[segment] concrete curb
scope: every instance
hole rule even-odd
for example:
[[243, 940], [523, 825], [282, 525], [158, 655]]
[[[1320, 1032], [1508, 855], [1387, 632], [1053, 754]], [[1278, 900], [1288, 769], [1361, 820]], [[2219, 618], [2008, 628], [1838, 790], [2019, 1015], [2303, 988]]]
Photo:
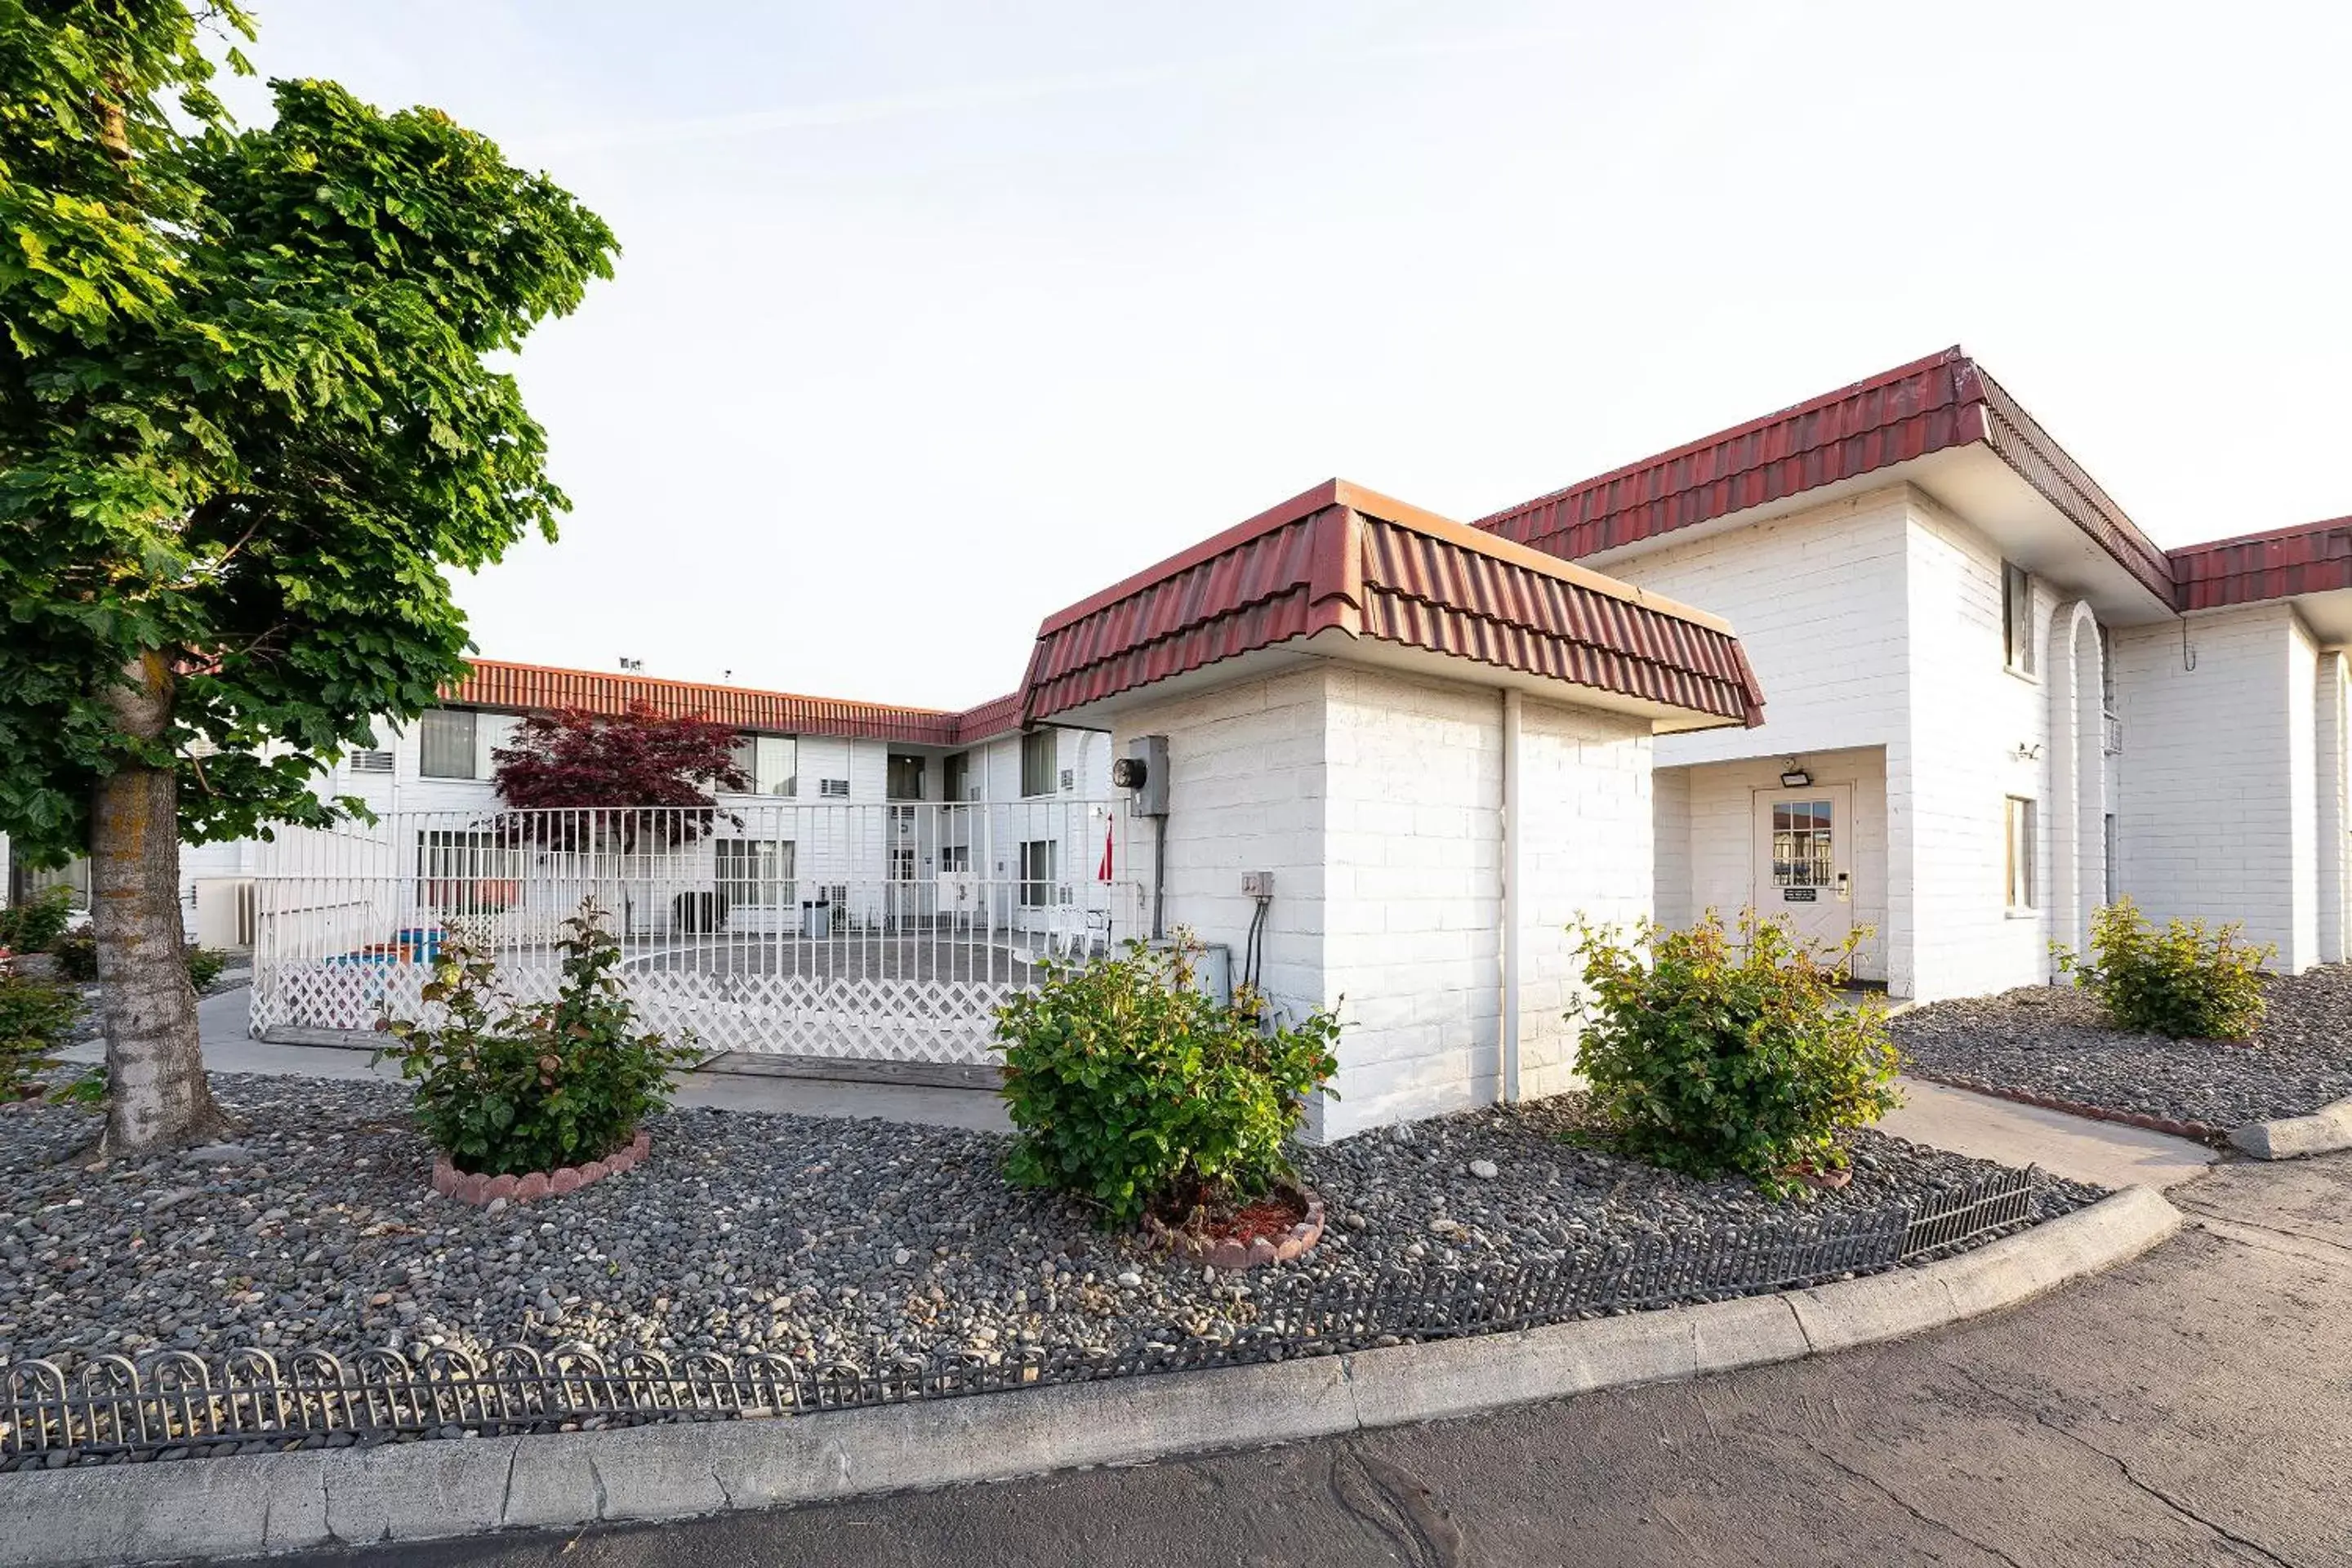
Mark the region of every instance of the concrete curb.
[[1528, 1331], [1272, 1363], [764, 1420], [738, 1420], [0, 1475], [0, 1566], [105, 1564], [278, 1552], [321, 1546], [681, 1517], [990, 1480], [1216, 1449], [1253, 1447], [1475, 1413], [1612, 1387], [1671, 1381], [1890, 1340], [2002, 1309], [2135, 1257], [2173, 1234], [2183, 1216], [2151, 1188], [2135, 1187], [2024, 1232], [1933, 1264], [1780, 1295], [1570, 1323]]
[[2229, 1143], [2255, 1159], [2279, 1160], [2352, 1148], [2352, 1098], [2336, 1100], [2310, 1114], [2248, 1124], [2229, 1133]]

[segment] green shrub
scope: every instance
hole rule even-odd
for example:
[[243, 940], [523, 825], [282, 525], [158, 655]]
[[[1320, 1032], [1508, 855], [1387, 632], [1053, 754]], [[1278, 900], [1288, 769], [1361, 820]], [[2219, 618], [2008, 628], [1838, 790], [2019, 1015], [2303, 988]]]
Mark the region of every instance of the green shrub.
[[70, 916], [70, 896], [68, 889], [58, 885], [21, 903], [0, 908], [0, 948], [21, 953], [36, 953], [47, 951], [65, 931]]
[[66, 978], [85, 983], [95, 982], [98, 976], [97, 953], [93, 929], [85, 925], [56, 938], [50, 948], [58, 974]]
[[1572, 926], [1587, 994], [1569, 1016], [1583, 1024], [1579, 1057], [1595, 1110], [1618, 1149], [1638, 1159], [1697, 1175], [1744, 1173], [1774, 1196], [1795, 1191], [1795, 1173], [1845, 1168], [1842, 1136], [1872, 1122], [1900, 1102], [1892, 1084], [1899, 1058], [1886, 1037], [1884, 1009], [1874, 1003], [1843, 1005], [1837, 993], [1846, 982], [1855, 947], [1867, 932], [1857, 929], [1840, 948], [1818, 952], [1792, 935], [1783, 921], [1760, 920], [1749, 910], [1733, 933], [1713, 911], [1690, 930], [1669, 931], [1645, 920], [1626, 939], [1615, 927]]
[[2242, 924], [2231, 923], [2210, 931], [2203, 921], [2171, 921], [2162, 932], [2155, 930], [2126, 898], [2101, 909], [2092, 919], [2091, 945], [2096, 963], [2088, 963], [2061, 945], [2052, 944], [2058, 966], [2090, 994], [2116, 1026], [2181, 1038], [2243, 1039], [2252, 1036], [2263, 1020], [2262, 968], [2276, 952], [2273, 946], [2252, 947], [2239, 941]]
[[191, 943], [185, 950], [185, 961], [192, 987], [201, 994], [217, 978], [226, 965], [227, 955], [221, 951]]
[[[98, 976], [96, 944], [92, 929], [86, 925], [59, 936], [49, 948], [60, 976], [82, 983], [95, 982]], [[192, 988], [201, 993], [215, 981], [227, 964], [227, 955], [219, 950], [190, 944], [184, 952]]]
[[31, 1075], [58, 1065], [53, 1053], [68, 1043], [82, 1009], [79, 996], [68, 989], [10, 972], [0, 964], [0, 1102], [20, 1098], [28, 1090]]
[[1337, 1016], [1317, 1011], [1291, 1027], [1263, 1027], [1257, 1000], [1244, 993], [1233, 1005], [1218, 1003], [1192, 984], [1195, 945], [1159, 952], [1133, 942], [1122, 952], [1076, 965], [1048, 963], [1042, 985], [1014, 994], [996, 1013], [997, 1048], [1004, 1052], [1003, 1098], [1019, 1135], [1006, 1169], [1015, 1184], [1062, 1190], [1096, 1207], [1105, 1226], [1133, 1226], [1149, 1211], [1172, 1222], [1208, 1205], [1258, 1194], [1291, 1171], [1283, 1145], [1303, 1118], [1305, 1100], [1336, 1073]]
[[657, 1034], [638, 1033], [617, 970], [621, 952], [592, 900], [567, 922], [558, 1001], [520, 1009], [505, 1005], [493, 993], [494, 965], [458, 943], [442, 946], [422, 999], [442, 1009], [442, 1021], [431, 1024], [387, 1017], [378, 1025], [395, 1040], [377, 1054], [397, 1060], [404, 1078], [416, 1084], [415, 1110], [425, 1136], [462, 1172], [498, 1175], [542, 1172], [596, 1160], [626, 1145], [643, 1120], [668, 1104], [673, 1073], [695, 1056], [690, 1047], [667, 1046]]

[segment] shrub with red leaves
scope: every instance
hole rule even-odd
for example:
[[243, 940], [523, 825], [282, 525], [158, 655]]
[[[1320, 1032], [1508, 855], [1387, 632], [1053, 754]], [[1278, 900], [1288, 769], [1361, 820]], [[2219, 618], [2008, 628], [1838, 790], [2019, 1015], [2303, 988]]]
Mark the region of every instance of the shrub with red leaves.
[[730, 726], [698, 717], [669, 717], [640, 703], [617, 715], [577, 710], [529, 717], [518, 727], [511, 744], [493, 752], [495, 787], [509, 806], [521, 810], [594, 810], [596, 817], [540, 819], [532, 837], [542, 839], [617, 831], [627, 846], [646, 836], [667, 844], [696, 838], [716, 816], [711, 790], [746, 791], [751, 782], [733, 759], [738, 735]]

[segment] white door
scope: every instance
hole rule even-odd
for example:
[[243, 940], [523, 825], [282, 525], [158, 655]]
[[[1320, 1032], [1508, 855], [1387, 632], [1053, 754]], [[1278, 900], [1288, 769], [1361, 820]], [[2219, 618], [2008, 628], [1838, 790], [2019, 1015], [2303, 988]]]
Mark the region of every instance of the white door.
[[1795, 933], [1819, 945], [1843, 944], [1852, 928], [1853, 785], [1818, 784], [1755, 794], [1754, 882], [1752, 902], [1760, 918], [1785, 916]]

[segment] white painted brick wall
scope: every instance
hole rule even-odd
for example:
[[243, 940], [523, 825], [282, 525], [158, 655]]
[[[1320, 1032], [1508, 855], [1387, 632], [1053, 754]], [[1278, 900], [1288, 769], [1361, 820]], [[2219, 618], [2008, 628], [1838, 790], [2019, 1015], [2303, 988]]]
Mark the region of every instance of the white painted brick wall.
[[[2032, 579], [2033, 637], [2040, 668], [2029, 679], [2004, 667], [2000, 554], [1988, 539], [1922, 499], [1912, 503], [1908, 571], [1913, 722], [1908, 749], [1908, 822], [1890, 775], [1893, 830], [1909, 837], [1909, 910], [1900, 910], [1902, 883], [1895, 883], [1895, 939], [1913, 938], [1910, 994], [1923, 1000], [1981, 994], [2046, 981], [2050, 971], [2050, 789], [2047, 633], [2057, 597], [2048, 583]], [[2035, 910], [2013, 915], [2005, 909], [2005, 800], [2011, 795], [2036, 800], [2040, 838]], [[2041, 753], [2021, 760], [2019, 747]]]
[[1654, 864], [1654, 918], [1661, 923], [1676, 930], [1688, 925], [1703, 907], [1695, 891], [1693, 822], [1693, 769], [1660, 767], [1654, 772], [1653, 784]]
[[[1165, 917], [1170, 931], [1187, 929], [1202, 941], [1226, 945], [1238, 970], [1254, 905], [1239, 891], [1242, 872], [1265, 869], [1275, 874], [1275, 895], [1263, 941], [1262, 988], [1275, 1005], [1295, 1016], [1324, 1005], [1322, 931], [1327, 866], [1323, 852], [1325, 672], [1318, 667], [1266, 679], [1248, 680], [1130, 710], [1119, 717], [1110, 740], [1115, 753], [1125, 754], [1131, 737], [1157, 733], [1169, 737], [1171, 814], [1167, 826]], [[1150, 853], [1150, 825], [1139, 820], [1130, 837], [1139, 861]]]
[[2277, 943], [2279, 966], [2300, 970], [2316, 960], [2315, 652], [2291, 607], [2267, 605], [2191, 618], [2187, 632], [2196, 668], [2185, 668], [2180, 623], [2118, 629], [2114, 638], [2128, 779], [2121, 798], [2121, 885], [2152, 920], [2243, 921], [2250, 940]]
[[1520, 1093], [1530, 1098], [1559, 1092], [1580, 1082], [1576, 1061], [1577, 1029], [1567, 1011], [1582, 989], [1566, 927], [1579, 916], [1623, 927], [1651, 912], [1654, 903], [1653, 743], [1644, 727], [1601, 711], [1527, 701], [1522, 710], [1519, 806], [1526, 889], [1520, 910]]
[[[1677, 789], [1686, 804], [1685, 840], [1678, 851], [1687, 880], [1675, 900], [1685, 910], [1680, 924], [1712, 908], [1732, 923], [1741, 909], [1754, 902], [1754, 826], [1756, 793], [1779, 791], [1780, 760], [1759, 760], [1659, 771], [1659, 796]], [[1855, 806], [1848, 832], [1853, 883], [1853, 923], [1872, 928], [1874, 933], [1857, 952], [1857, 978], [1887, 980], [1885, 935], [1887, 874], [1886, 795], [1884, 749], [1810, 752], [1805, 762], [1817, 784], [1851, 784]], [[1660, 909], [1669, 907], [1664, 879], [1675, 852], [1660, 842]]]
[[[1238, 892], [1244, 870], [1273, 870], [1276, 885], [1265, 943], [1265, 990], [1293, 1016], [1323, 1005], [1342, 1008], [1339, 1099], [1313, 1108], [1309, 1134], [1328, 1140], [1370, 1126], [1491, 1102], [1499, 1089], [1502, 698], [1493, 689], [1337, 665], [1244, 682], [1122, 714], [1113, 743], [1154, 731], [1168, 735], [1171, 768], [1167, 919], [1240, 952], [1252, 906]], [[1573, 1034], [1565, 1018], [1573, 971], [1564, 928], [1577, 912], [1627, 921], [1649, 909], [1653, 857], [1648, 736], [1622, 718], [1530, 700], [1522, 709], [1528, 876], [1521, 997], [1522, 1089], [1532, 1095], [1565, 1088], [1572, 1076]]]
[[2315, 824], [2316, 879], [2318, 961], [2325, 963], [2343, 962], [2347, 956], [2347, 892], [2352, 878], [2347, 876], [2347, 662], [2343, 653], [2332, 651], [2318, 655], [2315, 675], [2314, 735], [2317, 766]]
[[1733, 530], [1689, 543], [1593, 563], [1605, 572], [1726, 618], [1738, 636], [1766, 696], [1766, 723], [1758, 730], [1727, 729], [1660, 737], [1655, 749], [1659, 767], [1890, 743], [1905, 736], [1908, 699], [1905, 639], [1907, 491], [1879, 490], [1764, 524]]

